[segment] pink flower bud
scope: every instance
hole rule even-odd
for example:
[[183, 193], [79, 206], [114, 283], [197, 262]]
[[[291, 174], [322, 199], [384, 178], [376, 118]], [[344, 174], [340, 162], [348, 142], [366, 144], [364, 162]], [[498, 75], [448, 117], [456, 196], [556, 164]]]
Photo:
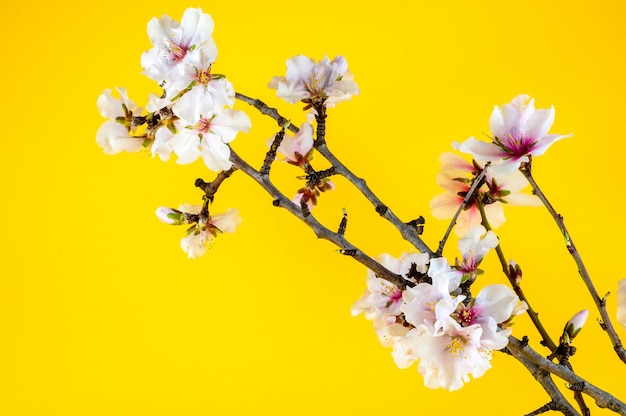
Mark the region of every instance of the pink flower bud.
[[588, 315], [588, 310], [584, 309], [577, 313], [569, 320], [565, 326], [563, 333], [563, 338], [565, 338], [565, 342], [571, 342], [577, 335], [580, 331], [584, 325], [587, 319]]

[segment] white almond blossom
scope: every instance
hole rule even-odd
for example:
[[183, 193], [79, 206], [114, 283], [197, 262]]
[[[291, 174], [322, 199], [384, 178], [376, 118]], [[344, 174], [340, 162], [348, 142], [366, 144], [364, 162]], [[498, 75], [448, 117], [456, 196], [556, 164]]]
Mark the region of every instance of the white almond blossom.
[[554, 121], [555, 111], [553, 106], [549, 109], [542, 109], [536, 110], [534, 106], [534, 100], [527, 95], [523, 94], [517, 96], [508, 104], [504, 104], [501, 108], [495, 106], [490, 119], [490, 126], [492, 137], [492, 143], [477, 140], [472, 136], [458, 146], [458, 150], [472, 155], [475, 159], [485, 161], [503, 161], [500, 165], [494, 166], [493, 171], [497, 173], [510, 173], [519, 168], [522, 162], [529, 162], [529, 156], [540, 156], [556, 141], [572, 135], [547, 134]]
[[317, 102], [324, 102], [327, 107], [333, 107], [336, 103], [351, 99], [352, 95], [357, 95], [359, 90], [348, 67], [346, 59], [339, 55], [331, 61], [326, 55], [323, 60], [316, 62], [312, 59], [303, 55], [299, 55], [287, 60], [287, 71], [286, 76], [275, 76], [267, 86], [278, 91], [276, 95], [290, 103], [296, 103], [300, 101], [311, 104]]
[[144, 142], [144, 138], [133, 137], [132, 133], [136, 130], [132, 123], [132, 115], [141, 115], [142, 109], [137, 107], [134, 102], [130, 100], [124, 88], [116, 88], [121, 99], [113, 98], [111, 89], [107, 89], [98, 97], [97, 104], [98, 109], [102, 116], [109, 119], [102, 124], [96, 134], [96, 141], [106, 154], [115, 154], [123, 151], [134, 152], [141, 150]]
[[465, 277], [469, 277], [478, 270], [478, 266], [486, 254], [493, 248], [497, 247], [499, 243], [498, 238], [491, 230], [487, 231], [482, 225], [478, 225], [469, 229], [463, 238], [459, 239], [458, 248], [462, 255], [462, 259], [458, 267], [463, 273]]
[[[403, 291], [391, 283], [375, 275], [370, 269], [366, 278], [367, 288], [361, 297], [352, 306], [351, 312], [354, 317], [364, 312], [366, 319], [373, 321], [375, 331], [383, 346], [392, 346], [395, 340], [403, 337], [409, 330], [404, 324], [400, 307], [403, 301]], [[410, 270], [414, 269], [417, 273], [426, 273], [429, 256], [425, 253], [403, 253], [399, 259], [385, 253], [379, 257], [379, 262], [390, 271], [399, 275], [407, 277]]]
[[451, 318], [443, 321], [443, 330], [439, 335], [433, 336], [426, 332], [417, 333], [414, 343], [415, 355], [419, 357], [418, 372], [423, 376], [425, 386], [432, 388], [444, 388], [451, 391], [457, 390], [470, 380], [470, 375], [474, 378], [481, 377], [491, 366], [491, 350], [483, 346], [480, 341], [482, 333], [481, 325], [462, 326]]
[[178, 157], [177, 163], [184, 164], [191, 163], [201, 157], [208, 168], [213, 171], [219, 171], [229, 169], [233, 164], [229, 161], [230, 150], [227, 144], [234, 140], [238, 132], [247, 132], [251, 126], [250, 119], [244, 112], [233, 109], [223, 109], [201, 100], [199, 96], [203, 94], [202, 89], [194, 89], [186, 95], [192, 96], [190, 100], [184, 103], [178, 102], [172, 108], [173, 112], [180, 118], [176, 135], [169, 140], [169, 144]]
[[[211, 215], [208, 223], [197, 223], [187, 231], [187, 236], [182, 239], [180, 244], [183, 251], [187, 254], [189, 258], [198, 258], [205, 254], [206, 250], [212, 243], [215, 237], [219, 233], [234, 233], [236, 229], [241, 223], [241, 218], [238, 210], [230, 208], [224, 213]], [[179, 207], [179, 211], [183, 212], [196, 214], [200, 213], [201, 205], [194, 205], [184, 204]]]
[[184, 76], [189, 73], [189, 68], [199, 68], [204, 63], [213, 63], [217, 56], [217, 48], [212, 37], [214, 22], [210, 15], [203, 13], [200, 8], [189, 8], [184, 12], [181, 22], [176, 21], [165, 15], [159, 19], [153, 18], [148, 24], [148, 34], [153, 47], [142, 55], [141, 64], [144, 69], [143, 73], [151, 79], [164, 84], [164, 88], [168, 90], [168, 84], [185, 82]]

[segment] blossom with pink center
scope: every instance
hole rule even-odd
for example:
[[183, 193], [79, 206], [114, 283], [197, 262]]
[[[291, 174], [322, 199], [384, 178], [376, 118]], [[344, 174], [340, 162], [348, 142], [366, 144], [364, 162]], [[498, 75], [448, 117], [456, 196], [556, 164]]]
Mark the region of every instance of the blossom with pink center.
[[407, 288], [403, 294], [403, 304], [399, 307], [405, 316], [405, 320], [414, 326], [424, 326], [428, 333], [435, 334], [441, 331], [443, 320], [447, 319], [450, 315], [465, 298], [465, 296], [451, 296], [451, 293], [457, 290], [461, 282], [461, 273], [451, 267], [446, 258], [435, 258], [430, 260], [430, 264], [427, 275], [431, 277], [432, 283], [420, 283], [413, 287]]
[[469, 229], [463, 238], [459, 239], [458, 246], [463, 258], [458, 265], [459, 270], [466, 276], [472, 275], [477, 272], [478, 267], [484, 256], [488, 253], [490, 249], [497, 247], [499, 243], [497, 237], [493, 231], [488, 231], [480, 224]]
[[[471, 187], [471, 182], [476, 176], [484, 164], [477, 162], [478, 167], [467, 161], [460, 156], [446, 151], [440, 157], [441, 171], [437, 176], [436, 181], [446, 192], [435, 196], [430, 202], [431, 211], [434, 217], [440, 219], [452, 219]], [[478, 189], [478, 193], [482, 198], [486, 215], [492, 228], [496, 229], [505, 222], [503, 204], [525, 206], [538, 206], [542, 203], [535, 196], [519, 192], [529, 184], [520, 172], [516, 171], [508, 174], [494, 174], [491, 168], [487, 174], [483, 185]], [[469, 201], [457, 219], [455, 233], [459, 236], [463, 236], [471, 228], [480, 224], [482, 219], [474, 196]]]
[[132, 152], [136, 152], [142, 149], [145, 139], [142, 137], [133, 137], [136, 128], [132, 122], [133, 116], [141, 115], [142, 109], [137, 107], [134, 102], [130, 100], [124, 88], [117, 88], [120, 98], [114, 98], [110, 89], [105, 90], [98, 98], [97, 102], [97, 106], [102, 116], [109, 119], [103, 123], [96, 133], [96, 141], [103, 149], [106, 154], [115, 154], [123, 151]]
[[161, 19], [153, 18], [148, 24], [148, 34], [153, 47], [142, 55], [141, 64], [144, 69], [144, 74], [150, 78], [160, 83], [165, 82], [166, 89], [168, 83], [176, 82], [177, 78], [185, 74], [187, 67], [195, 68], [201, 67], [202, 62], [214, 62], [217, 56], [217, 48], [212, 37], [214, 22], [210, 15], [203, 13], [200, 8], [189, 8], [184, 12], [181, 22], [176, 21], [165, 15]]
[[318, 62], [306, 56], [299, 55], [287, 60], [287, 76], [275, 76], [267, 86], [278, 91], [276, 95], [290, 103], [296, 103], [300, 101], [310, 104], [324, 102], [326, 107], [333, 107], [336, 103], [351, 99], [352, 95], [357, 95], [359, 91], [351, 73], [348, 69], [347, 61], [344, 57], [338, 56], [331, 61], [328, 57]]
[[192, 89], [187, 95], [192, 96], [188, 102], [177, 102], [171, 110], [179, 117], [177, 133], [169, 140], [169, 144], [178, 157], [177, 163], [185, 164], [195, 162], [200, 156], [210, 170], [217, 171], [229, 169], [232, 165], [229, 159], [230, 155], [230, 150], [227, 144], [234, 140], [238, 132], [247, 132], [251, 126], [249, 117], [243, 112], [235, 109], [222, 109], [199, 99], [203, 93], [201, 89]]
[[511, 317], [520, 313], [525, 309], [525, 305], [519, 308], [519, 299], [512, 289], [505, 285], [499, 284], [492, 284], [484, 287], [478, 294], [470, 305], [461, 305], [452, 316], [463, 326], [480, 325], [482, 329], [480, 342], [483, 347], [492, 350], [498, 350], [504, 348], [508, 343], [508, 338], [512, 331], [507, 328], [501, 328], [499, 325], [509, 321]]
[[[314, 144], [313, 135], [313, 127], [310, 122], [302, 123], [297, 133], [292, 136], [286, 132], [280, 145], [277, 150], [277, 152], [283, 155], [283, 160], [290, 164], [302, 167], [308, 164], [312, 158], [313, 144]], [[274, 140], [274, 137], [268, 141], [268, 145], [271, 145]]]
[[494, 166], [493, 171], [499, 173], [511, 173], [520, 167], [521, 163], [529, 161], [529, 156], [540, 156], [556, 141], [572, 135], [547, 134], [553, 123], [555, 112], [554, 107], [536, 110], [534, 106], [534, 100], [527, 95], [522, 94], [516, 97], [508, 104], [503, 105], [502, 108], [495, 107], [490, 119], [490, 127], [493, 138], [491, 143], [479, 141], [472, 136], [458, 146], [458, 150], [472, 155], [475, 159], [485, 161], [502, 161], [500, 165]]
[[[409, 329], [405, 324], [400, 307], [403, 303], [403, 291], [389, 282], [376, 276], [374, 272], [368, 270], [367, 281], [367, 288], [361, 297], [352, 305], [351, 312], [354, 317], [364, 312], [366, 319], [373, 321], [375, 332], [384, 346], [392, 346], [395, 341], [405, 335]], [[378, 260], [385, 267], [392, 272], [408, 278], [411, 272], [425, 273], [429, 259], [428, 253], [403, 253], [398, 259], [387, 254], [381, 255]]]
[[452, 391], [459, 389], [470, 380], [470, 375], [474, 378], [481, 377], [491, 366], [491, 350], [481, 344], [482, 329], [480, 325], [462, 326], [450, 318], [443, 322], [443, 330], [440, 335], [433, 336], [426, 332], [416, 333], [413, 345], [414, 353], [419, 358], [418, 371], [424, 378], [425, 387], [434, 388], [442, 388]]

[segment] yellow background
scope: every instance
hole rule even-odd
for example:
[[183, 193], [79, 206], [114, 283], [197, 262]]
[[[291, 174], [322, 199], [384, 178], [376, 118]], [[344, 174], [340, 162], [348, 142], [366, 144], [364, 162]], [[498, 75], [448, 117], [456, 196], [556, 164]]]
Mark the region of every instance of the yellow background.
[[[549, 400], [519, 362], [496, 352], [490, 372], [455, 393], [426, 389], [416, 369], [398, 370], [365, 319], [350, 317], [350, 306], [365, 288], [365, 269], [341, 255], [290, 216], [271, 206], [271, 199], [242, 174], [230, 179], [216, 197], [215, 212], [238, 207], [244, 220], [236, 234], [220, 237], [207, 256], [189, 261], [178, 246], [184, 229], [160, 224], [154, 215], [156, 206], [198, 202], [201, 194], [192, 184], [197, 177], [212, 178], [200, 162], [190, 166], [163, 163], [144, 154], [106, 156], [95, 143], [95, 134], [102, 121], [95, 99], [104, 89], [123, 85], [139, 105], [158, 87], [140, 74], [139, 55], [150, 47], [145, 28], [150, 17], [168, 14], [178, 20], [187, 6], [200, 7], [213, 16], [219, 55], [214, 71], [226, 74], [239, 91], [277, 105], [298, 124], [304, 119], [300, 109], [280, 102], [266, 85], [273, 75], [285, 74], [285, 60], [295, 54], [346, 56], [362, 94], [330, 111], [327, 130], [330, 147], [406, 222], [422, 214], [427, 218], [425, 240], [434, 248], [446, 224], [429, 216], [428, 202], [437, 192], [438, 156], [456, 140], [485, 136], [491, 109], [524, 92], [534, 96], [538, 107], [556, 106], [557, 116], [552, 132], [575, 135], [554, 145], [533, 167], [537, 179], [566, 221], [600, 293], [615, 292], [617, 279], [624, 278], [624, 159], [626, 3], [618, 0], [594, 2], [468, 2], [402, 1], [368, 2], [218, 1], [194, 3], [114, 0], [103, 2], [4, 2], [0, 18], [3, 43], [1, 73], [2, 201], [0, 208], [2, 226], [0, 278], [0, 415], [157, 415], [326, 414], [330, 415], [425, 414], [527, 414]], [[555, 339], [567, 319], [580, 309], [591, 308], [589, 323], [577, 340], [578, 354], [571, 360], [580, 374], [626, 400], [625, 371], [596, 323], [598, 316], [545, 209], [514, 207], [506, 211], [508, 220], [499, 232], [506, 255], [523, 266], [525, 289]], [[324, 196], [316, 213], [334, 229], [345, 206], [351, 218], [346, 236], [372, 256], [385, 252], [396, 255], [411, 249], [344, 180], [337, 179], [338, 190]], [[250, 112], [254, 129], [234, 142], [234, 149], [261, 164], [265, 140], [276, 131], [273, 123]], [[504, 282], [496, 261], [491, 257], [483, 283]], [[523, 316], [514, 329], [517, 336], [528, 334], [536, 347], [539, 338]], [[275, 170], [285, 185], [296, 186], [290, 177], [298, 173], [283, 166]], [[452, 241], [446, 252], [452, 260], [456, 250]], [[610, 313], [615, 313], [614, 297], [609, 299]]]

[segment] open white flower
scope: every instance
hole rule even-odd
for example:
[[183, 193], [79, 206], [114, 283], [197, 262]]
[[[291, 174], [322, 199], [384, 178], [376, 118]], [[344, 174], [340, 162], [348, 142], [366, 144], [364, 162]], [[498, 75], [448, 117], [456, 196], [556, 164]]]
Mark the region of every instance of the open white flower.
[[458, 241], [458, 246], [462, 256], [459, 266], [460, 270], [466, 275], [475, 273], [484, 256], [493, 248], [497, 247], [499, 243], [498, 238], [491, 230], [487, 231], [482, 225], [478, 225], [469, 229], [465, 235]]
[[310, 104], [323, 101], [327, 107], [333, 107], [336, 103], [351, 99], [352, 95], [357, 95], [359, 91], [344, 57], [338, 56], [331, 61], [327, 56], [317, 63], [312, 59], [303, 55], [299, 55], [287, 60], [287, 76], [275, 76], [267, 86], [278, 91], [276, 95], [290, 103], [295, 103], [302, 101]]
[[505, 285], [501, 284], [493, 284], [485, 287], [479, 292], [472, 303], [468, 306], [461, 305], [454, 315], [457, 321], [463, 326], [480, 325], [482, 329], [480, 341], [482, 347], [492, 350], [498, 350], [504, 348], [508, 343], [508, 338], [512, 331], [507, 328], [500, 328], [498, 325], [508, 321], [517, 311], [519, 299], [512, 289]]
[[[230, 233], [234, 233], [236, 229], [241, 223], [241, 218], [238, 210], [230, 208], [224, 213], [211, 215], [208, 223], [197, 223], [187, 231], [187, 236], [181, 240], [181, 247], [189, 258], [198, 258], [205, 254], [206, 250], [212, 243], [217, 234], [225, 232]], [[200, 213], [201, 206], [197, 205], [192, 205], [184, 204], [179, 207], [179, 211], [183, 212], [196, 214]]]
[[204, 94], [201, 89], [193, 89], [184, 96], [191, 96], [190, 101], [183, 103], [179, 102], [174, 105], [172, 111], [181, 119], [177, 122], [180, 127], [176, 135], [169, 140], [169, 144], [178, 157], [177, 163], [183, 164], [192, 163], [201, 156], [209, 170], [218, 171], [229, 169], [233, 164], [229, 161], [230, 150], [227, 144], [234, 140], [238, 132], [247, 132], [251, 125], [249, 117], [243, 112], [235, 109], [223, 109], [212, 105], [195, 96]]
[[144, 139], [135, 137], [131, 134], [136, 130], [131, 121], [133, 115], [140, 115], [143, 109], [136, 107], [134, 102], [130, 100], [124, 88], [117, 88], [120, 98], [114, 98], [110, 89], [105, 90], [98, 98], [97, 102], [97, 106], [102, 116], [109, 119], [102, 124], [96, 134], [96, 141], [106, 154], [115, 154], [123, 151], [132, 152], [136, 152], [142, 149]]
[[503, 161], [500, 165], [494, 166], [493, 171], [497, 173], [510, 173], [519, 168], [522, 162], [529, 162], [529, 156], [540, 156], [556, 141], [572, 135], [547, 134], [554, 121], [555, 111], [553, 106], [549, 109], [535, 110], [534, 100], [527, 95], [523, 94], [516, 97], [508, 104], [503, 105], [502, 108], [495, 106], [490, 119], [490, 127], [493, 138], [491, 143], [476, 140], [473, 136], [457, 146], [460, 151], [471, 154], [476, 159], [484, 161]]
[[419, 357], [418, 371], [424, 378], [425, 385], [430, 388], [444, 388], [451, 391], [461, 388], [471, 375], [475, 378], [481, 377], [490, 367], [491, 351], [483, 346], [480, 341], [482, 333], [481, 325], [475, 325], [463, 327], [450, 318], [443, 322], [443, 331], [438, 335], [434, 336], [426, 332], [417, 333], [414, 339], [413, 347], [415, 351], [415, 355]]
[[167, 90], [167, 84], [177, 82], [179, 77], [185, 74], [188, 66], [198, 68], [205, 62], [213, 63], [217, 56], [217, 48], [212, 37], [214, 22], [210, 15], [203, 13], [200, 8], [189, 8], [184, 13], [181, 22], [175, 21], [166, 15], [159, 19], [153, 18], [148, 24], [148, 34], [153, 47], [142, 55], [141, 62], [145, 75], [158, 82], [165, 82], [164, 86]]

